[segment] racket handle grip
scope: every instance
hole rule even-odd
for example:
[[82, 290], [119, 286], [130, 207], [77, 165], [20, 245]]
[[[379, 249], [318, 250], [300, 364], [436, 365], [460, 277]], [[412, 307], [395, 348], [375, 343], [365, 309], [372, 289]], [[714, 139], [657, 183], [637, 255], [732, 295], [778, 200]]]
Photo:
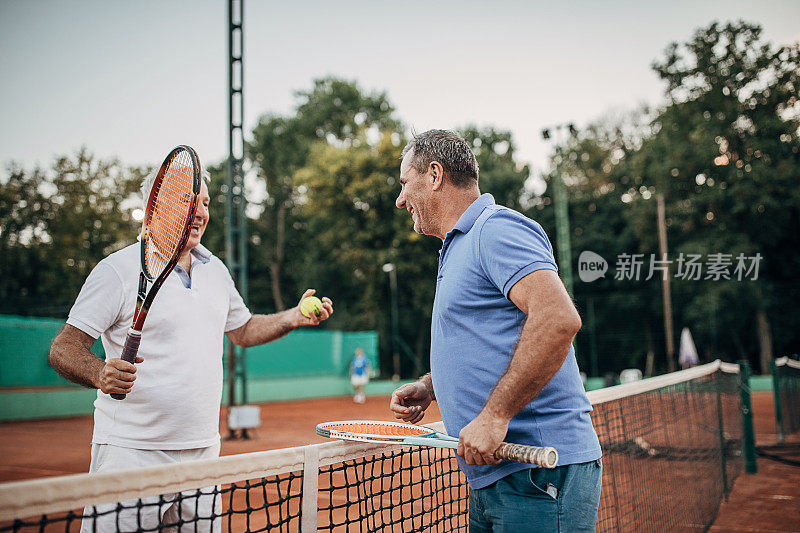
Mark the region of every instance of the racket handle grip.
[[[136, 357], [141, 339], [141, 332], [131, 329], [128, 333], [121, 357], [122, 360], [132, 363], [135, 363]], [[127, 396], [124, 394], [113, 393], [110, 395], [113, 399], [120, 400], [124, 400]]]
[[553, 468], [557, 465], [558, 459], [558, 454], [555, 448], [551, 447], [541, 447], [507, 443], [502, 443], [499, 448], [495, 451], [495, 458], [538, 465], [547, 468]]

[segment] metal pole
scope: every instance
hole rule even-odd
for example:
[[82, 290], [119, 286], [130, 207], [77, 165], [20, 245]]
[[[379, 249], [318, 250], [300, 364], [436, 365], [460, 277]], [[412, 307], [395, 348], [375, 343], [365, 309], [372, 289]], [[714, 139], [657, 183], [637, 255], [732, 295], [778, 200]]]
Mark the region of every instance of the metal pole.
[[[662, 292], [666, 346], [666, 354], [669, 372], [675, 372], [673, 328], [669, 269], [667, 263], [667, 270], [666, 275], [662, 275]], [[663, 194], [657, 194], [657, 209], [658, 231], [659, 248], [662, 261], [666, 261], [668, 257], [666, 226], [665, 215], [665, 204]]]
[[718, 372], [714, 375], [717, 395], [717, 403], [718, 433], [720, 446], [721, 468], [721, 474], [725, 500], [727, 501], [730, 490], [727, 474], [727, 445], [725, 437], [724, 418], [722, 399], [722, 392], [721, 371], [716, 371]]
[[389, 271], [390, 281], [392, 313], [393, 367], [393, 380], [399, 380], [400, 374], [399, 338], [399, 323], [397, 295], [397, 286], [396, 267], [394, 267]]
[[596, 327], [595, 318], [594, 301], [594, 297], [588, 297], [588, 314], [590, 341], [591, 373], [592, 377], [599, 377], [598, 358], [596, 335]]
[[712, 293], [710, 296], [710, 314], [711, 336], [712, 355], [711, 360], [716, 359], [718, 354], [717, 333], [717, 303], [716, 296]]
[[[559, 273], [570, 296], [574, 297], [569, 223], [567, 190], [557, 163], [553, 172], [553, 184], [558, 262]], [[572, 122], [551, 127], [557, 136], [556, 143], [556, 150], [563, 153], [566, 136], [565, 131], [570, 136], [577, 136], [577, 130]], [[542, 131], [543, 140], [551, 140], [551, 128], [547, 128]]]
[[776, 422], [777, 444], [783, 444], [785, 440], [783, 428], [780, 382], [777, 366], [774, 359], [770, 361], [770, 366], [773, 382], [774, 405], [776, 417]]
[[751, 391], [749, 386], [750, 368], [748, 360], [740, 360], [740, 406], [743, 424], [743, 450], [745, 458], [745, 471], [748, 473], [758, 473], [756, 454], [754, 430], [753, 424], [751, 400]]
[[[244, 171], [243, 167], [244, 161], [244, 141], [243, 137], [244, 109], [243, 87], [244, 83], [244, 26], [243, 22], [244, 6], [244, 0], [239, 0], [240, 4], [239, 21], [239, 74], [237, 82], [239, 96], [238, 101], [239, 115], [238, 128], [240, 133], [237, 144], [238, 174], [240, 190], [239, 199], [239, 243], [238, 247], [239, 255], [238, 259], [239, 267], [239, 291], [245, 303], [247, 303], [249, 286], [247, 269], [248, 261], [248, 255], [247, 250], [248, 238], [246, 213], [247, 203], [245, 194]], [[246, 355], [246, 349], [239, 347], [239, 352], [241, 385], [242, 389], [242, 402], [244, 406], [248, 404], [247, 392]], [[247, 438], [246, 428], [243, 432], [243, 437]]]
[[[233, 0], [228, 1], [228, 49], [229, 53], [228, 74], [229, 99], [228, 104], [228, 137], [229, 153], [226, 166], [226, 203], [225, 260], [230, 271], [235, 277], [234, 242], [234, 230], [233, 189], [234, 185], [233, 154], [233, 100], [232, 96], [233, 82], [233, 43], [234, 39], [233, 30]], [[229, 410], [236, 405], [236, 395], [235, 391], [236, 381], [236, 347], [230, 340], [226, 338], [228, 348], [227, 355], [228, 406]], [[229, 430], [228, 438], [235, 438], [235, 430]]]
[[570, 296], [574, 296], [571, 257], [571, 251], [568, 206], [567, 190], [560, 172], [556, 168], [554, 178], [554, 188], [557, 242], [559, 269], [566, 288]]
[[[227, 165], [226, 216], [226, 230], [225, 237], [226, 262], [242, 298], [247, 302], [247, 244], [243, 166], [244, 156], [243, 123], [244, 116], [243, 101], [243, 26], [244, 0], [228, 0], [228, 49], [229, 53], [228, 72], [228, 139], [229, 151]], [[236, 384], [241, 383], [242, 391], [241, 396], [242, 404], [247, 402], [244, 348], [239, 348], [228, 342], [228, 384], [229, 408], [239, 404], [236, 400]], [[248, 438], [247, 429], [242, 429], [242, 438]], [[235, 431], [231, 430], [228, 438], [235, 438]]]

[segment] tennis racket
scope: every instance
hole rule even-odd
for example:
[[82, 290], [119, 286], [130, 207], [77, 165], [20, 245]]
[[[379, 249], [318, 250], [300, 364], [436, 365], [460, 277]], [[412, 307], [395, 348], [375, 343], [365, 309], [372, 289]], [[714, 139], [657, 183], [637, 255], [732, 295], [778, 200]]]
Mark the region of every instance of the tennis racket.
[[[324, 437], [363, 442], [393, 444], [403, 444], [457, 449], [459, 439], [425, 426], [421, 426], [388, 421], [361, 421], [342, 421], [322, 423], [316, 426], [316, 433]], [[502, 443], [493, 455], [498, 459], [527, 463], [553, 469], [558, 463], [558, 454], [554, 447], [540, 447], [507, 443]]]
[[[134, 364], [141, 339], [143, 326], [151, 305], [157, 293], [177, 262], [188, 238], [197, 207], [201, 184], [199, 159], [195, 151], [190, 146], [180, 145], [170, 152], [159, 169], [153, 184], [146, 206], [140, 242], [140, 256], [141, 266], [135, 311], [132, 325], [127, 335], [121, 358]], [[112, 398], [119, 400], [126, 398], [125, 394], [111, 393]]]

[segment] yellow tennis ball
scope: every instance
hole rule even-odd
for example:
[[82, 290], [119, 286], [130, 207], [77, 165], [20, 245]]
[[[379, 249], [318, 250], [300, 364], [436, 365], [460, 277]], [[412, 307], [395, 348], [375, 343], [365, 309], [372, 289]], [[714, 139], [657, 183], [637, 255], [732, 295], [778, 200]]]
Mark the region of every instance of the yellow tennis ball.
[[318, 316], [321, 314], [322, 306], [322, 301], [318, 298], [314, 296], [310, 296], [303, 299], [300, 306], [301, 313], [305, 316], [310, 318], [312, 313], [316, 316]]

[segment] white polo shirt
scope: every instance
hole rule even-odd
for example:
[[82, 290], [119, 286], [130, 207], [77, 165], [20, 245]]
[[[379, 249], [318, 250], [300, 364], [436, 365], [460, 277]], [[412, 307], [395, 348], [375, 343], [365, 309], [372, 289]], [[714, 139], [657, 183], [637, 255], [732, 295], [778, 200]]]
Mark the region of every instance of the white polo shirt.
[[[252, 317], [237, 291], [225, 265], [201, 245], [192, 250], [191, 286], [187, 289], [175, 270], [170, 274], [154, 299], [143, 328], [139, 354], [145, 360], [137, 365], [137, 378], [131, 393], [121, 402], [98, 390], [95, 406], [93, 442], [142, 449], [186, 449], [210, 446], [219, 441], [219, 413], [223, 380], [223, 333], [241, 327]], [[69, 314], [68, 323], [95, 338], [100, 337], [107, 357], [119, 357], [133, 319], [140, 267], [140, 246], [138, 242], [104, 258], [88, 276]]]

